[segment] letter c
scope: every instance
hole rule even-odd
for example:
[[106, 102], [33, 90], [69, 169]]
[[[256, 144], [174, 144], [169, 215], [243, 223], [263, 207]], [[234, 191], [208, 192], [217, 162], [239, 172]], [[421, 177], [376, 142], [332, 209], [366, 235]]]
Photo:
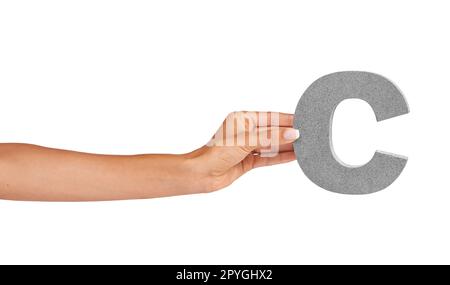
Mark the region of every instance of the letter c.
[[379, 75], [367, 72], [350, 71], [334, 73], [321, 77], [310, 85], [299, 100], [295, 113], [294, 125], [300, 132], [300, 138], [294, 144], [294, 149], [299, 165], [307, 177], [317, 185], [329, 191], [346, 194], [367, 194], [381, 190], [389, 186], [401, 173], [407, 162], [407, 158], [403, 156], [376, 151], [371, 160], [363, 166], [353, 167], [345, 164], [338, 159], [334, 152], [332, 144], [332, 123], [334, 111], [341, 101], [351, 98], [357, 98], [366, 101], [372, 108], [378, 122], [408, 113], [409, 109], [406, 100], [397, 87], [387, 79]]

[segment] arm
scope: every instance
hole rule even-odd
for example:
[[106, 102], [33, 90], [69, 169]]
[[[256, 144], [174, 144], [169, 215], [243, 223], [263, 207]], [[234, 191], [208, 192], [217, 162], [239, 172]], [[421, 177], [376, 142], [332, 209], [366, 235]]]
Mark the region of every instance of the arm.
[[[238, 144], [223, 146], [211, 144], [187, 154], [101, 155], [54, 149], [25, 144], [0, 144], [0, 199], [54, 201], [89, 201], [148, 198], [209, 192], [223, 188], [252, 168], [291, 161], [295, 158], [292, 148], [292, 143], [297, 137], [297, 132], [292, 129], [292, 115], [282, 114], [285, 126], [258, 127], [244, 128], [244, 133], [249, 136], [268, 135], [271, 129], [281, 131], [276, 143], [280, 145], [280, 153], [272, 157], [261, 157], [262, 144], [250, 145], [248, 141]], [[246, 116], [244, 112], [230, 114], [232, 121], [238, 121]], [[225, 128], [225, 121], [218, 132], [222, 133]], [[236, 131], [231, 136], [236, 137]], [[273, 138], [270, 144], [275, 144]]]
[[87, 200], [109, 200], [168, 196], [192, 193], [202, 190], [199, 181], [193, 179], [192, 169], [189, 165], [188, 155], [142, 155], [124, 156], [91, 154], [47, 148], [38, 146], [23, 144], [0, 144], [0, 198], [18, 200], [80, 201]]

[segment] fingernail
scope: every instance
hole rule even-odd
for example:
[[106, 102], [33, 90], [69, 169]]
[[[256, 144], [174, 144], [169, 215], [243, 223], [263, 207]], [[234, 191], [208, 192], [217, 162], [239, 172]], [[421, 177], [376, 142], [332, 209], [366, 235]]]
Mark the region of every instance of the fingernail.
[[291, 128], [286, 130], [285, 131], [283, 135], [285, 140], [293, 140], [291, 141], [298, 139], [300, 135], [299, 132], [299, 130]]

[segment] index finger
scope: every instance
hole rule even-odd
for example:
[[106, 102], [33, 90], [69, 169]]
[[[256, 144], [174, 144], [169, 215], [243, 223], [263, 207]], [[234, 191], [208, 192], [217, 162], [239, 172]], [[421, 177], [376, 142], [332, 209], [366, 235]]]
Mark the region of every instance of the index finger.
[[288, 127], [292, 127], [293, 125], [294, 116], [293, 114], [277, 112], [256, 112], [258, 116], [257, 117], [257, 121], [256, 126], [258, 127], [273, 126]]

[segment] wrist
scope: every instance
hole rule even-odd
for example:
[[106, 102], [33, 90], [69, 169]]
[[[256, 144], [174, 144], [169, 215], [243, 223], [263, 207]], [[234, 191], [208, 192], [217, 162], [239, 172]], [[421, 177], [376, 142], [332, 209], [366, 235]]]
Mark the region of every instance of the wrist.
[[204, 169], [204, 165], [197, 155], [193, 155], [193, 153], [188, 153], [180, 156], [180, 173], [183, 173], [184, 180], [185, 182], [183, 186], [186, 191], [187, 192], [183, 194], [190, 194], [205, 193], [210, 192], [211, 188], [210, 177], [209, 173]]

